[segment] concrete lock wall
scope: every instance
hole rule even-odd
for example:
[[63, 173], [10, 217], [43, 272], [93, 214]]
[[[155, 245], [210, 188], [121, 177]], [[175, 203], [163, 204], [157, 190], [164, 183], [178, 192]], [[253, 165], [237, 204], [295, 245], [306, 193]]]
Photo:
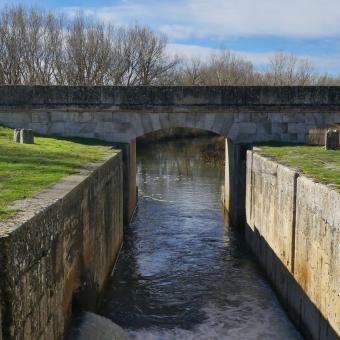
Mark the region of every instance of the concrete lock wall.
[[338, 339], [340, 335], [340, 219], [340, 192], [331, 186], [318, 183], [283, 165], [264, 157], [253, 151], [247, 152], [246, 199], [246, 235], [247, 241], [275, 287], [293, 320], [306, 337], [312, 339]]
[[16, 207], [23, 210], [16, 217], [0, 226], [0, 254], [2, 321], [3, 339], [63, 339], [69, 327], [72, 309], [81, 308], [89, 310], [95, 307], [98, 298], [111, 271], [122, 242], [123, 234], [123, 190], [122, 153], [120, 152], [99, 165], [94, 165], [78, 174], [66, 178], [59, 182], [52, 188], [39, 194], [34, 198], [16, 203]]

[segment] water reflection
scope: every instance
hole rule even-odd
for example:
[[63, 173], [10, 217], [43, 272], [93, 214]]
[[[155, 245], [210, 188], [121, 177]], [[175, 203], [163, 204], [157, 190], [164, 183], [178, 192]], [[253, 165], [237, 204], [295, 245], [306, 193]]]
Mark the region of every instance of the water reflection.
[[102, 314], [128, 330], [134, 339], [299, 339], [299, 335], [288, 319], [258, 268], [247, 251], [240, 235], [233, 229], [224, 224], [220, 201], [220, 187], [223, 181], [223, 170], [203, 163], [197, 150], [203, 140], [193, 140], [154, 145], [139, 153], [138, 164], [139, 207], [134, 221], [126, 230], [125, 243], [103, 305]]

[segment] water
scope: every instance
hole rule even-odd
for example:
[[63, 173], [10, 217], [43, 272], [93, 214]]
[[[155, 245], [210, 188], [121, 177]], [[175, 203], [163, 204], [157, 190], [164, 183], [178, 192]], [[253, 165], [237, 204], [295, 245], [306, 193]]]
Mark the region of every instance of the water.
[[302, 339], [286, 315], [252, 257], [247, 251], [242, 238], [236, 230], [225, 223], [220, 201], [220, 188], [223, 182], [224, 170], [204, 163], [197, 149], [205, 140], [191, 140], [154, 145], [139, 152], [137, 168], [137, 178], [139, 190], [139, 206], [133, 222], [126, 230], [125, 242], [101, 310], [102, 314], [127, 330], [133, 339], [276, 339]]

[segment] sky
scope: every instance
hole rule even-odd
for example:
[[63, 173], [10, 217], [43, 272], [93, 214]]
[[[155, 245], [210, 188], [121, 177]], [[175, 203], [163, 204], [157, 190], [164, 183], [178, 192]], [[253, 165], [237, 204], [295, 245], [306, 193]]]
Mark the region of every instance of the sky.
[[340, 0], [95, 0], [62, 0], [58, 1], [48, 0], [30, 0], [12, 1], [0, 0], [0, 6], [19, 4], [47, 9], [58, 12], [62, 12], [71, 17], [80, 11], [85, 15], [117, 25], [125, 25], [136, 23], [149, 25], [155, 31], [165, 33], [168, 37], [170, 53], [186, 56], [200, 56], [205, 57], [217, 48], [227, 48], [250, 60], [259, 67], [265, 67], [269, 59], [275, 52], [280, 51], [290, 52], [311, 60], [317, 72], [335, 74], [340, 75]]

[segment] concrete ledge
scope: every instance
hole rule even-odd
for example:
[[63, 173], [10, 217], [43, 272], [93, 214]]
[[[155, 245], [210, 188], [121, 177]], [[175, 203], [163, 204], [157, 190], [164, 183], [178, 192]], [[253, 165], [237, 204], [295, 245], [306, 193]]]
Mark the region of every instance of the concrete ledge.
[[122, 242], [123, 232], [123, 189], [122, 154], [119, 153], [100, 164], [93, 165], [76, 174], [63, 179], [50, 189], [39, 194], [34, 198], [18, 202], [15, 206], [24, 210], [7, 223], [0, 223], [0, 243], [1, 297], [3, 313], [3, 338], [8, 339], [62, 339], [69, 327], [72, 309], [79, 307], [93, 308], [111, 270]]

